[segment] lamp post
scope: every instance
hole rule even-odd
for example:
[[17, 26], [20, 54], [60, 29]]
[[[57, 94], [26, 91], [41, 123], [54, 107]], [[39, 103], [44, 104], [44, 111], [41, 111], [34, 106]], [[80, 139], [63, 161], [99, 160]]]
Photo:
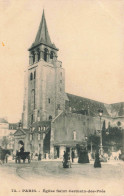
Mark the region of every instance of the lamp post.
[[101, 109], [98, 110], [98, 111], [100, 119], [100, 155], [103, 155], [103, 151], [102, 138], [102, 133], [101, 120], [103, 114], [103, 110]]

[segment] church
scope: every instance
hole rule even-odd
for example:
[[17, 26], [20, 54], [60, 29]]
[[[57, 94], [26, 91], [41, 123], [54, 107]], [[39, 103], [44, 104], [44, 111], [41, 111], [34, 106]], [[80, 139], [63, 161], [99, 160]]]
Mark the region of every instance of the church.
[[[16, 131], [14, 135], [15, 141], [14, 149], [17, 150], [19, 141], [21, 141], [24, 143], [25, 151], [29, 151], [32, 153], [42, 154], [42, 157], [57, 158], [62, 158], [65, 150], [69, 151], [73, 148], [76, 153], [76, 146], [81, 144], [86, 145], [86, 140], [89, 135], [100, 131], [104, 120], [107, 129], [108, 125], [115, 126], [119, 123], [119, 125], [124, 129], [124, 103], [108, 104], [96, 101], [86, 98], [70, 94], [65, 92], [65, 71], [62, 66], [62, 62], [58, 60], [58, 52], [59, 50], [53, 42], [52, 44], [48, 30], [46, 21], [44, 11], [43, 12], [41, 22], [34, 42], [28, 50], [29, 52], [29, 65], [25, 72], [25, 76], [24, 99], [23, 104], [22, 123], [22, 127]], [[100, 122], [100, 118], [98, 112], [99, 109], [103, 111], [103, 115], [101, 119], [101, 125]]]

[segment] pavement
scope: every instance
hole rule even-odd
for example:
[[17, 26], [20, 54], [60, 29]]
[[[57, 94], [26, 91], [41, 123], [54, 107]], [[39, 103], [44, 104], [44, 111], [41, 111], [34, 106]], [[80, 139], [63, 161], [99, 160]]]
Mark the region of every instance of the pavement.
[[1, 184], [0, 193], [1, 196], [13, 196], [32, 195], [37, 196], [48, 195], [52, 196], [53, 195], [57, 195], [57, 196], [61, 195], [78, 196], [76, 195], [85, 196], [111, 196], [124, 196], [123, 180], [124, 182], [124, 162], [119, 160], [120, 161], [110, 161], [106, 163], [102, 163], [102, 168], [94, 168], [93, 166], [94, 162], [92, 161], [88, 164], [79, 164], [76, 162], [72, 164], [72, 168], [62, 168], [62, 160], [51, 160], [33, 161], [29, 164], [27, 163], [15, 164], [15, 162], [11, 160], [6, 164], [0, 166], [0, 180]]

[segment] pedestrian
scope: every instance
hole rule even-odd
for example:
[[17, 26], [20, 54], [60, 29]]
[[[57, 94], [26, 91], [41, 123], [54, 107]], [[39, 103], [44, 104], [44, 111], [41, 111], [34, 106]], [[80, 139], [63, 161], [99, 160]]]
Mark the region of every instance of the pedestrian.
[[72, 159], [72, 164], [74, 162], [75, 154], [73, 149], [72, 147], [71, 157]]
[[9, 155], [8, 152], [5, 156], [5, 160], [7, 164], [8, 163], [8, 159]]
[[23, 142], [20, 141], [20, 154], [23, 154], [24, 150], [24, 146]]
[[100, 160], [99, 153], [100, 152], [96, 151], [95, 156], [94, 168], [101, 168], [101, 164]]
[[81, 148], [80, 151], [79, 156], [78, 163], [89, 163], [89, 159], [87, 150], [83, 148]]
[[41, 153], [39, 153], [38, 157], [38, 161], [41, 161]]
[[67, 168], [71, 167], [70, 154], [69, 153], [64, 151], [63, 160], [63, 168]]

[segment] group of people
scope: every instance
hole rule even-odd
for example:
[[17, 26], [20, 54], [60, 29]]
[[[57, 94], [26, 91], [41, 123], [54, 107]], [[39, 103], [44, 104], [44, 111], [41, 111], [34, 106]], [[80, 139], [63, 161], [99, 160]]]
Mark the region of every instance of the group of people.
[[[64, 151], [64, 155], [63, 155], [63, 168], [68, 168], [71, 167], [71, 162], [73, 163], [74, 162], [75, 154], [74, 150], [72, 149], [71, 154], [70, 154], [70, 152], [67, 151]], [[71, 155], [71, 156], [70, 155]]]
[[39, 161], [41, 161], [42, 157], [42, 154], [41, 153], [37, 154], [39, 153], [31, 153], [31, 160], [36, 159]]
[[[70, 168], [71, 166], [71, 161], [72, 163], [74, 162], [75, 154], [73, 148], [71, 152], [71, 153], [67, 151], [64, 151], [63, 160], [63, 168]], [[89, 159], [88, 152], [86, 149], [81, 149], [79, 155], [78, 159], [78, 163], [89, 163]], [[98, 149], [95, 154], [94, 168], [100, 168], [101, 166], [100, 158]]]

